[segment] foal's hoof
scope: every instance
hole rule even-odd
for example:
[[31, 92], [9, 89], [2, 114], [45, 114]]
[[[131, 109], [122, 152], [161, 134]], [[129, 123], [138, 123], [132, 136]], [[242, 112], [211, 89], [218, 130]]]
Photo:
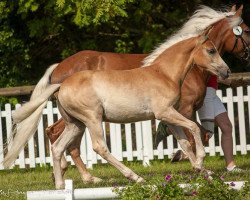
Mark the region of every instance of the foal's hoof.
[[141, 177], [140, 177], [135, 181], [138, 183], [142, 183], [146, 181]]
[[92, 177], [92, 182], [95, 183], [99, 183], [103, 181], [101, 178], [96, 177]]
[[213, 180], [212, 175], [215, 173], [213, 171], [205, 169], [206, 168], [200, 168], [202, 169], [198, 168], [195, 168], [195, 171], [203, 175], [205, 175], [208, 180]]
[[56, 189], [62, 190], [60, 189], [65, 189], [65, 185], [64, 182], [62, 183], [56, 184]]
[[204, 172], [209, 176], [214, 175], [214, 172], [210, 170], [204, 169]]
[[89, 183], [98, 183], [102, 181], [103, 180], [97, 177], [92, 176], [90, 177], [81, 179], [84, 181], [82, 182]]
[[193, 167], [193, 170], [197, 173], [201, 173], [202, 172], [202, 168], [197, 167]]

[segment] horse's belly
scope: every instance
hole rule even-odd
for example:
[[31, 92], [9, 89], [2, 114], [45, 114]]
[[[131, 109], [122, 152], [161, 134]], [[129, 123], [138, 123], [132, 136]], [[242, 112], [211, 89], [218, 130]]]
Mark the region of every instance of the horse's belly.
[[114, 102], [114, 103], [106, 105], [104, 105], [104, 117], [103, 115], [104, 121], [105, 121], [117, 123], [127, 123], [139, 121], [147, 120], [155, 118], [153, 113], [147, 106], [135, 104], [128, 104], [124, 103]]

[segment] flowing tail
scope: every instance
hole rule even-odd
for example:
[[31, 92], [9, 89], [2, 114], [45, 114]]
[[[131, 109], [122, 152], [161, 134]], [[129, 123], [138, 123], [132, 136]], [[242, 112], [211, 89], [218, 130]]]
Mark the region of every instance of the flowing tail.
[[49, 78], [49, 73], [53, 73], [51, 69], [56, 66], [52, 65], [46, 72], [44, 76], [37, 85], [37, 89], [35, 93], [29, 102], [25, 104], [17, 110], [15, 112], [13, 115], [13, 127], [16, 127], [12, 130], [12, 134], [13, 139], [6, 155], [3, 162], [3, 166], [6, 168], [10, 167], [18, 156], [21, 150], [25, 145], [30, 138], [34, 135], [37, 129], [39, 121], [42, 115], [43, 108], [45, 107], [49, 97], [56, 91], [57, 91], [61, 84], [55, 84], [49, 85], [48, 81], [46, 82]]
[[[50, 76], [55, 68], [58, 66], [58, 63], [50, 66], [46, 71], [44, 75], [37, 84], [32, 93], [29, 104], [28, 106], [25, 104], [19, 109], [14, 112], [12, 116], [14, 125], [15, 124], [18, 123], [29, 117], [36, 108], [36, 105], [34, 108], [34, 106], [32, 107], [30, 103], [32, 101], [35, 99], [41, 98], [41, 96], [40, 96], [46, 89], [49, 85], [49, 80]], [[40, 99], [40, 101], [45, 101], [42, 99]], [[26, 107], [28, 108], [25, 112]]]

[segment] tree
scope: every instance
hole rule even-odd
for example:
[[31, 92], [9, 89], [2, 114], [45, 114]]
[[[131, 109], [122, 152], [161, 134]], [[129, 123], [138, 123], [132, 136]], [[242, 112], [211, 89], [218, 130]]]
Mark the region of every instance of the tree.
[[171, 34], [178, 29], [193, 12], [199, 4], [205, 4], [214, 7], [219, 7], [222, 3], [226, 4], [233, 1], [223, 1], [215, 0], [207, 2], [200, 0], [185, 1], [177, 0], [142, 0], [138, 1], [134, 0], [71, 0], [67, 1], [63, 0], [2, 0], [0, 4], [0, 87], [36, 84], [48, 66], [65, 58], [81, 50], [90, 49], [101, 51], [106, 51], [138, 53], [149, 52], [158, 44], [163, 41]]

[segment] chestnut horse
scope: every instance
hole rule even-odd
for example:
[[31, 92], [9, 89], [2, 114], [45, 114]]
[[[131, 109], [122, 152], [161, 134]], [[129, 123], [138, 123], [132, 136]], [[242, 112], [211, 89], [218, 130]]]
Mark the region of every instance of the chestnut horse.
[[[200, 129], [194, 122], [186, 118], [176, 110], [180, 97], [182, 84], [187, 74], [191, 67], [197, 67], [207, 70], [224, 79], [228, 77], [230, 70], [219, 54], [211, 40], [205, 35], [190, 37], [181, 41], [177, 40], [158, 56], [150, 66], [128, 70], [88, 70], [75, 73], [60, 84], [53, 84], [48, 86], [41, 95], [27, 103], [13, 114], [13, 120], [22, 118], [27, 115], [43, 115], [35, 112], [51, 95], [59, 89], [58, 96], [58, 107], [65, 122], [65, 128], [63, 132], [59, 137], [52, 145], [52, 149], [54, 169], [55, 183], [57, 189], [64, 189], [64, 183], [61, 171], [61, 158], [63, 153], [70, 144], [82, 136], [86, 126], [90, 133], [93, 149], [106, 160], [115, 167], [129, 179], [138, 182], [144, 181], [143, 179], [116, 159], [109, 151], [103, 137], [102, 122], [128, 123], [145, 120], [157, 119], [173, 125], [185, 127], [191, 131], [196, 143], [196, 159], [191, 163], [194, 168], [200, 170], [202, 169], [205, 152], [200, 136]], [[25, 136], [29, 131], [24, 132], [17, 132], [10, 148], [4, 160], [4, 166], [9, 167], [16, 158], [18, 154], [16, 147], [20, 144], [26, 144]], [[35, 121], [30, 121], [31, 124], [37, 124], [37, 117]], [[18, 123], [17, 131], [21, 125]], [[27, 125], [26, 129], [31, 129]]]
[[[197, 30], [193, 27], [197, 26], [201, 30], [211, 25], [209, 36], [222, 55], [225, 52], [230, 52], [243, 58], [247, 58], [249, 54], [249, 50], [248, 45], [250, 40], [249, 29], [240, 19], [243, 7], [240, 7], [236, 12], [236, 8], [234, 5], [230, 12], [221, 13], [207, 7], [203, 7], [194, 14], [185, 26], [193, 30]], [[119, 54], [103, 52], [89, 51], [82, 51], [64, 60], [56, 67], [51, 76], [51, 83], [60, 83], [67, 77], [78, 71], [89, 69], [99, 69], [103, 70], [110, 69], [128, 69], [141, 67], [142, 61], [148, 54]], [[179, 111], [181, 113], [188, 118], [192, 118], [196, 110], [200, 107], [203, 102], [208, 74], [197, 68], [192, 68], [187, 75], [181, 90], [181, 95]], [[79, 149], [81, 141], [81, 137], [76, 143], [71, 145], [69, 148], [71, 156], [80, 172], [82, 177], [83, 181], [97, 181], [97, 179], [89, 174], [85, 167], [85, 166], [80, 157], [80, 153]], [[46, 132], [52, 144], [57, 139], [64, 129], [64, 123], [62, 119], [51, 126], [47, 128]], [[233, 27], [237, 26], [238, 24], [244, 31], [241, 36], [236, 36], [233, 32]], [[189, 140], [192, 143], [190, 147], [187, 143], [190, 153], [190, 148], [195, 149], [195, 144], [192, 136], [185, 130]], [[63, 155], [62, 164], [62, 173], [66, 172], [67, 162]], [[158, 50], [146, 59], [147, 63], [153, 60]], [[230, 18], [235, 18], [237, 22], [232, 24]], [[166, 43], [160, 46], [163, 50]], [[194, 154], [191, 153], [191, 156], [194, 160]], [[179, 31], [182, 32], [183, 28]]]

